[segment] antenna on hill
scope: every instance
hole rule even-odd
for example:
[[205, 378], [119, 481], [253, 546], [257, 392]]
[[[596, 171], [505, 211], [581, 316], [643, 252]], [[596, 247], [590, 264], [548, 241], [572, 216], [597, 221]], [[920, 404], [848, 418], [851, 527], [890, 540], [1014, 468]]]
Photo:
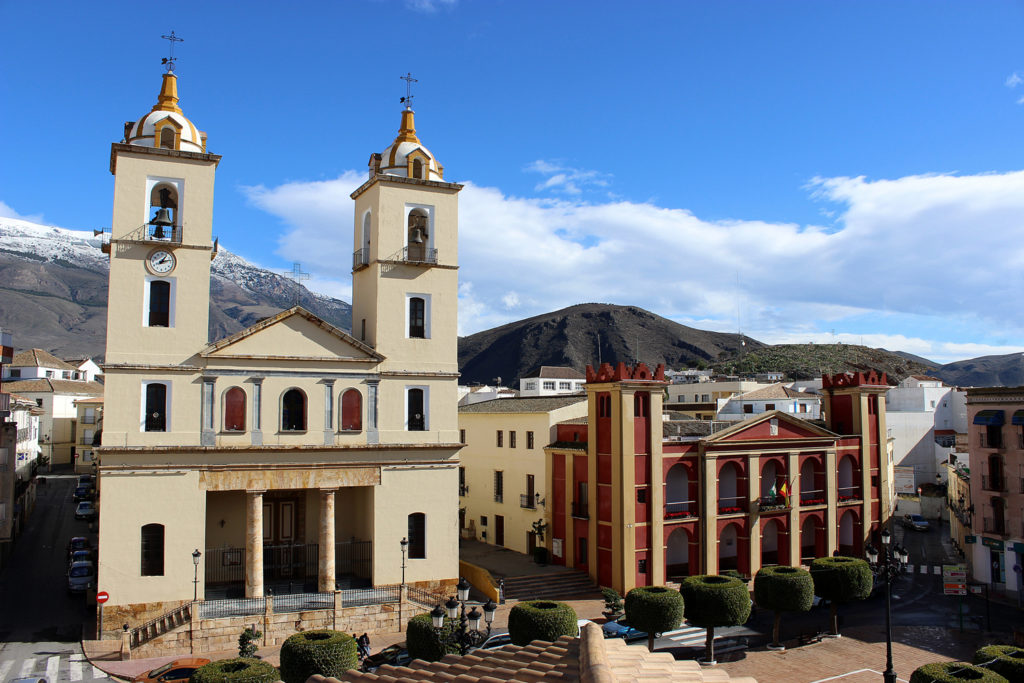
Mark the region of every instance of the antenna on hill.
[[169, 35], [162, 35], [161, 38], [169, 41], [169, 56], [166, 58], [162, 58], [161, 64], [166, 65], [166, 69], [167, 73], [173, 73], [176, 60], [173, 53], [175, 42], [182, 42], [185, 40], [176, 36], [173, 29]]
[[292, 271], [282, 274], [284, 277], [294, 281], [296, 285], [295, 292], [295, 297], [294, 304], [298, 306], [301, 290], [302, 288], [300, 284], [301, 281], [305, 281], [310, 279], [309, 273], [302, 271], [300, 262], [293, 262], [293, 267]]
[[400, 76], [400, 79], [406, 81], [406, 97], [400, 98], [400, 102], [406, 105], [406, 109], [412, 110], [412, 103], [414, 96], [412, 93], [412, 83], [418, 82], [418, 79], [411, 77], [411, 72], [407, 72], [406, 76]]

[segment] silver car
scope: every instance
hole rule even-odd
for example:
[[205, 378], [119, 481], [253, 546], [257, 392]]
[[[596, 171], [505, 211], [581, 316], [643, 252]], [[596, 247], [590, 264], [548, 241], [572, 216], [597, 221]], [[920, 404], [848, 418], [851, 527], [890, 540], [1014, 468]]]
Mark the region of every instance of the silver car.
[[929, 522], [919, 514], [913, 513], [915, 514], [906, 514], [903, 519], [904, 526], [917, 531], [928, 531], [930, 527]]
[[68, 591], [72, 593], [81, 593], [93, 587], [96, 579], [96, 574], [95, 565], [91, 562], [75, 562], [69, 567], [67, 576], [68, 584]]

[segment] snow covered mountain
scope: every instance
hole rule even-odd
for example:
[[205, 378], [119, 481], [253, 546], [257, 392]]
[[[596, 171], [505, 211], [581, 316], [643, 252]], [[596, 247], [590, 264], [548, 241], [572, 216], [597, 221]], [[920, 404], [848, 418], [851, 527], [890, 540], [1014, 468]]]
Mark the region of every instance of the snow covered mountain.
[[[0, 217], [0, 328], [13, 334], [17, 349], [39, 347], [63, 356], [86, 355], [101, 358], [105, 345], [108, 257], [100, 249], [102, 241], [91, 232], [41, 225], [23, 220]], [[222, 247], [212, 263], [210, 339], [219, 339], [294, 304], [297, 298], [300, 305], [333, 324], [347, 330], [351, 328], [351, 307], [346, 302], [311, 292], [301, 285], [281, 275], [258, 267]]]

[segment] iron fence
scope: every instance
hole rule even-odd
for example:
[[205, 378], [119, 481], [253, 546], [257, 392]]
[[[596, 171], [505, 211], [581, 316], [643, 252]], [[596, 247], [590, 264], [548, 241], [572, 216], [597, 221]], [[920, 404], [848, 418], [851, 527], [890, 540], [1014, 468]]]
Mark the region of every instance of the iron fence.
[[524, 494], [520, 494], [520, 507], [526, 509], [536, 509], [536, 504], [534, 495]]
[[336, 576], [350, 575], [369, 579], [372, 575], [372, 562], [373, 542], [353, 539], [337, 543], [335, 547], [335, 570]]
[[331, 609], [334, 609], [334, 593], [296, 593], [295, 594], [275, 595], [273, 602], [273, 613], [284, 613]]
[[1007, 489], [1005, 476], [1000, 475], [982, 475], [982, 489], [987, 491], [1002, 492], [1006, 492]]
[[206, 619], [239, 616], [250, 616], [266, 614], [266, 600], [263, 596], [257, 598], [245, 598], [210, 600], [199, 603], [199, 618]]
[[277, 545], [267, 545], [263, 547], [264, 581], [287, 581], [304, 582], [311, 579], [315, 581], [318, 575], [319, 549], [318, 544], [281, 544]]
[[401, 596], [401, 585], [392, 585], [375, 588], [349, 589], [340, 591], [342, 595], [342, 603], [344, 607], [364, 606], [377, 604], [394, 603], [400, 602]]
[[244, 584], [245, 576], [246, 554], [244, 548], [221, 547], [223, 548], [207, 548], [205, 555], [205, 582], [207, 586], [216, 586], [239, 583]]
[[409, 586], [407, 589], [408, 600], [429, 608], [432, 608], [437, 605], [442, 604], [446, 601], [446, 597], [443, 593], [424, 590], [416, 587]]

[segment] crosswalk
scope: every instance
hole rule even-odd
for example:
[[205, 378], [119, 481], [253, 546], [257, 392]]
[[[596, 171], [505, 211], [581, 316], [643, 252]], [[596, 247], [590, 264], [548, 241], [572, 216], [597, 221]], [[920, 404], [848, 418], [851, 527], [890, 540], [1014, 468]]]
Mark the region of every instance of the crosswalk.
[[915, 574], [915, 568], [917, 572], [924, 575], [931, 574], [941, 576], [942, 574], [942, 566], [925, 564], [919, 565], [908, 564], [904, 567], [907, 574]]
[[0, 682], [16, 678], [45, 678], [50, 683], [69, 681], [108, 681], [112, 680], [107, 674], [87, 661], [82, 653], [66, 655], [55, 655], [12, 660], [0, 661]]
[[[685, 627], [664, 633], [660, 636], [666, 638], [683, 647], [705, 647], [707, 630], [699, 627]], [[715, 655], [745, 648], [746, 644], [740, 640], [727, 637], [715, 637]]]

